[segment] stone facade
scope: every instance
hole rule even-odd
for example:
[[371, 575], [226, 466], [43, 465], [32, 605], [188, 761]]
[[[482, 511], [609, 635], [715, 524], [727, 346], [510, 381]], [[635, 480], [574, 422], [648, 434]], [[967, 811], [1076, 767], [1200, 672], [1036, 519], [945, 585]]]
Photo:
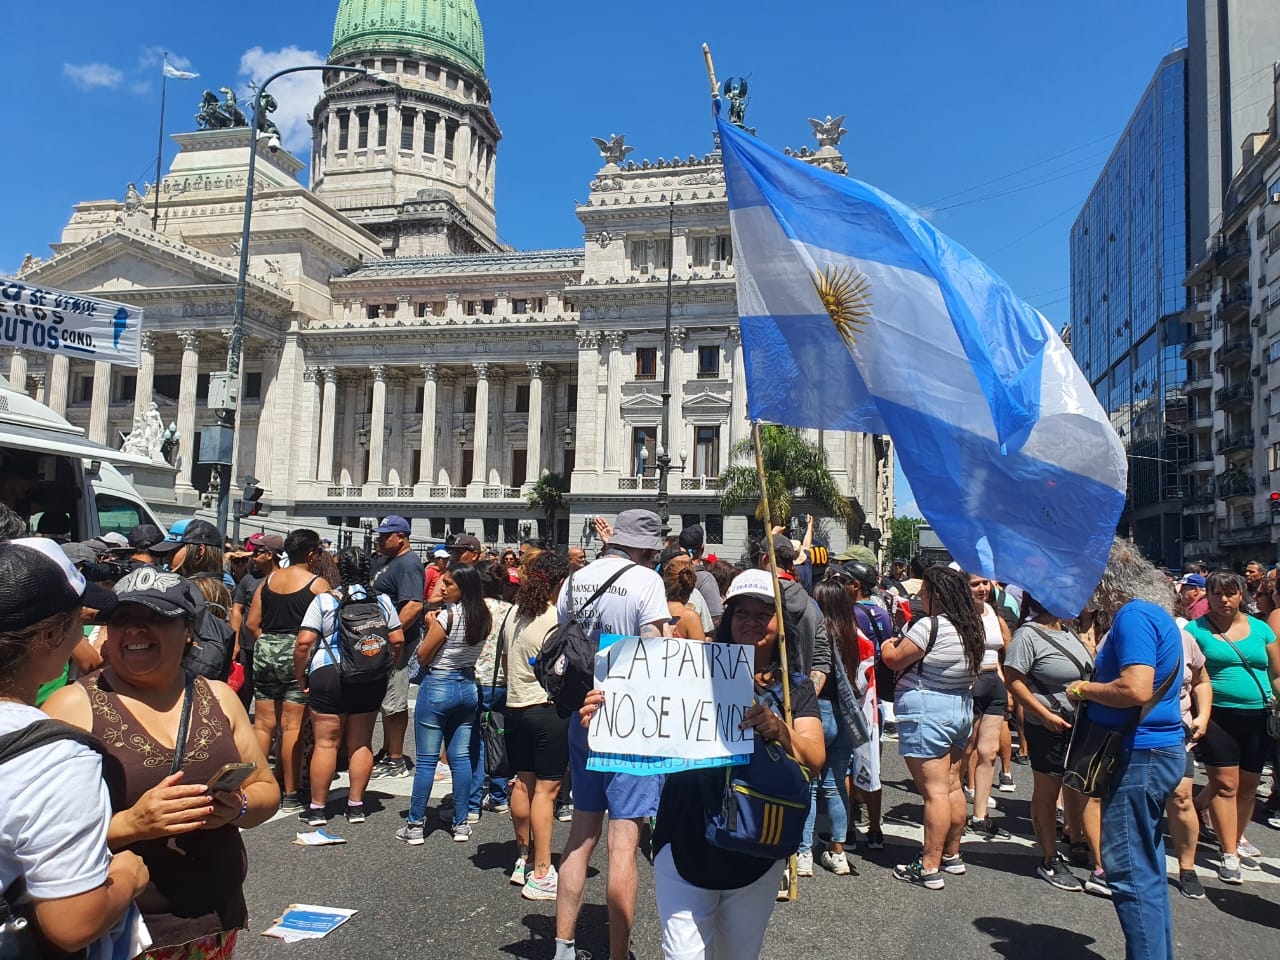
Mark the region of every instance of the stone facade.
[[[340, 61], [379, 70], [393, 82], [333, 71], [316, 113], [311, 191], [294, 178], [304, 164], [285, 152], [259, 147], [246, 316], [243, 388], [233, 479], [252, 473], [267, 490], [268, 527], [354, 528], [366, 517], [403, 513], [423, 540], [467, 530], [494, 544], [515, 543], [540, 521], [521, 495], [546, 471], [570, 477], [570, 514], [553, 533], [558, 544], [591, 542], [591, 517], [655, 503], [668, 279], [671, 287], [670, 511], [672, 527], [701, 520], [714, 550], [736, 557], [744, 545], [751, 506], [722, 518], [716, 485], [735, 443], [750, 435], [727, 204], [719, 155], [627, 162], [619, 141], [601, 142], [603, 162], [577, 212], [586, 237], [582, 248], [512, 251], [498, 244], [493, 189], [497, 131], [484, 78], [452, 59], [404, 49], [368, 50], [344, 37]], [[145, 308], [142, 364], [138, 371], [28, 353], [11, 355], [9, 374], [92, 435], [114, 447], [152, 401], [180, 433], [175, 490], [160, 512], [174, 517], [199, 505], [211, 472], [197, 463], [198, 435], [216, 419], [205, 403], [209, 373], [224, 369], [232, 314], [249, 138], [243, 129], [176, 135], [181, 150], [168, 175], [143, 198], [149, 212], [159, 190], [159, 223], [114, 199], [78, 204], [50, 259], [27, 261], [21, 276], [27, 282], [106, 296]], [[839, 487], [855, 505], [856, 524], [826, 532], [837, 550], [850, 539], [876, 541], [893, 511], [893, 459], [887, 437], [810, 432], [826, 449]], [[838, 149], [822, 141], [797, 156], [842, 171]], [[451, 117], [456, 122], [452, 152], [444, 148]], [[336, 139], [345, 112], [346, 147]]]

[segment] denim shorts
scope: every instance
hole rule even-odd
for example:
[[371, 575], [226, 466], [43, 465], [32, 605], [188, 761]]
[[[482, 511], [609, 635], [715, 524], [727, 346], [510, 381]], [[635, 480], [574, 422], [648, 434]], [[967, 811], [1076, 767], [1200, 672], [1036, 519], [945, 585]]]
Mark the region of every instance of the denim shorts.
[[973, 730], [973, 705], [971, 693], [967, 690], [939, 691], [922, 689], [900, 690], [896, 694], [895, 705], [900, 755], [906, 758], [935, 758], [943, 756], [954, 750], [963, 750], [967, 745]]

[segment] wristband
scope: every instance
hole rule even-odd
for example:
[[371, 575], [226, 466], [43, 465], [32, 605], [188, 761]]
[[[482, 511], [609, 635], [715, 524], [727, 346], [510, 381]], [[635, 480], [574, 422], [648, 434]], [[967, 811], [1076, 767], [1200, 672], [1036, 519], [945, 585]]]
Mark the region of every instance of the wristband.
[[246, 791], [242, 790], [241, 789], [240, 794], [242, 802], [240, 810], [237, 815], [233, 818], [233, 822], [242, 818], [247, 812], [249, 808], [249, 800]]

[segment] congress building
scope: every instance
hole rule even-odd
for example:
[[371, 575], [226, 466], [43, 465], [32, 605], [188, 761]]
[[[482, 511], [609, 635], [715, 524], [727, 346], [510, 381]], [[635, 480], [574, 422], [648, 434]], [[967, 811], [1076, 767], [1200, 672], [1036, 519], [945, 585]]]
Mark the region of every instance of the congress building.
[[[315, 527], [329, 533], [359, 530], [362, 518], [402, 513], [422, 541], [467, 531], [498, 547], [533, 533], [592, 548], [591, 517], [655, 504], [670, 273], [670, 526], [702, 521], [711, 550], [735, 559], [743, 549], [755, 503], [722, 517], [717, 486], [735, 443], [750, 435], [725, 184], [718, 152], [651, 160], [635, 159], [621, 137], [597, 140], [601, 165], [576, 212], [584, 229], [581, 247], [514, 251], [499, 241], [495, 182], [501, 130], [491, 107], [481, 23], [472, 0], [340, 0], [329, 64], [363, 66], [375, 76], [328, 70], [314, 114], [309, 189], [298, 181], [303, 162], [260, 138], [249, 254], [240, 408], [232, 477], [258, 477], [270, 510], [252, 528]], [[177, 133], [180, 150], [160, 184], [113, 199], [79, 203], [48, 258], [28, 257], [19, 276], [25, 282], [104, 296], [145, 309], [139, 369], [29, 352], [7, 357], [9, 378], [104, 443], [115, 447], [152, 408], [179, 433], [165, 467], [173, 476], [155, 506], [166, 519], [209, 505], [211, 468], [199, 462], [200, 433], [217, 419], [207, 404], [210, 373], [224, 369], [234, 306], [250, 138], [247, 126]], [[893, 500], [893, 455], [888, 437], [808, 431], [826, 449], [832, 473], [853, 507], [854, 521], [826, 528], [831, 547], [886, 541]], [[547, 471], [569, 479], [568, 504], [552, 531], [523, 495]], [[800, 158], [844, 173], [837, 137], [820, 135], [818, 147], [798, 150]]]

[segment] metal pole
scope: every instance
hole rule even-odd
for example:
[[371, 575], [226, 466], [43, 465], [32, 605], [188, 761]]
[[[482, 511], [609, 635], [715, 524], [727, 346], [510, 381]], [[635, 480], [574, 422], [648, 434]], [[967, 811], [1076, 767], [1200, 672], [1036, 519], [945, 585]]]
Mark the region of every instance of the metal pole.
[[[162, 163], [167, 87], [167, 71], [162, 68], [162, 97], [160, 111], [159, 131], [156, 166], [156, 177], [154, 185], [155, 197], [153, 203], [152, 230], [157, 231], [158, 222], [162, 168]], [[164, 63], [167, 67], [167, 52], [164, 56]]]
[[669, 531], [668, 477], [671, 463], [670, 438], [670, 385], [671, 381], [672, 285], [674, 261], [673, 235], [674, 231], [674, 199], [669, 204], [668, 263], [664, 332], [664, 363], [660, 444], [656, 459], [659, 486], [657, 500], [663, 535]]
[[[243, 334], [252, 209], [254, 195], [258, 136], [263, 95], [270, 84], [280, 77], [297, 72], [308, 71], [340, 70], [364, 74], [371, 73], [366, 68], [334, 65], [304, 65], [284, 69], [268, 77], [257, 90], [254, 97], [252, 118], [250, 126], [249, 161], [240, 247], [234, 311], [226, 368], [239, 382], [241, 349]], [[219, 473], [222, 481], [219, 492], [217, 522], [219, 530], [225, 532], [229, 511], [230, 465], [219, 465]], [[218, 418], [222, 423], [230, 425], [234, 435], [238, 433], [239, 403], [233, 411], [219, 411]]]

